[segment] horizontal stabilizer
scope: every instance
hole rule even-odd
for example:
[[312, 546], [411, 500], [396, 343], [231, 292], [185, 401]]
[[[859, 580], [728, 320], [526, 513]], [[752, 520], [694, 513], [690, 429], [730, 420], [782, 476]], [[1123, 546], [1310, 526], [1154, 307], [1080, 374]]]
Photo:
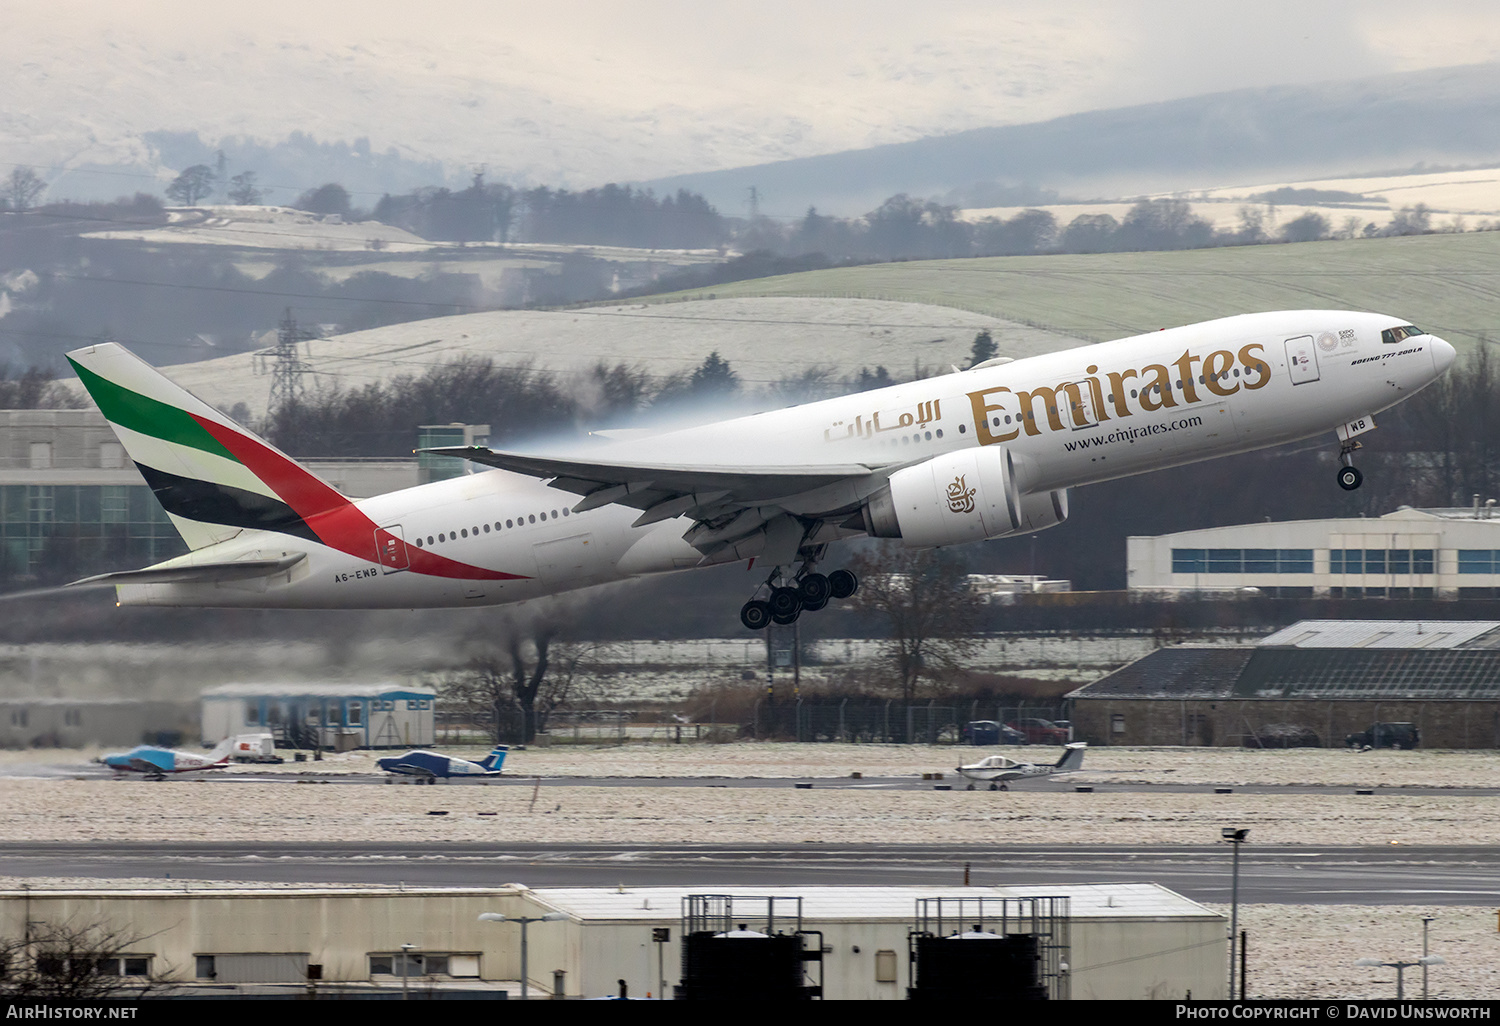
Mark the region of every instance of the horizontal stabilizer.
[[288, 571], [306, 558], [306, 553], [295, 553], [280, 559], [250, 560], [152, 568], [103, 574], [73, 582], [67, 586], [186, 583], [213, 583], [269, 577]]

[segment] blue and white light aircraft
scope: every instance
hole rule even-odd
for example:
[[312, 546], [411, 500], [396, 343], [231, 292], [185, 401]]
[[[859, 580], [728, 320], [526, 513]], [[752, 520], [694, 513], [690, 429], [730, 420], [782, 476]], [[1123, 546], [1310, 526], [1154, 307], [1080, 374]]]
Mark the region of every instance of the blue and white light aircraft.
[[431, 783], [440, 778], [463, 777], [489, 777], [502, 775], [502, 766], [508, 750], [507, 745], [496, 745], [486, 757], [476, 762], [425, 750], [413, 750], [403, 755], [376, 760], [378, 768], [389, 773], [416, 777], [422, 782]]
[[1377, 414], [1434, 382], [1455, 359], [1453, 346], [1397, 317], [1344, 311], [1285, 311], [1241, 315], [1015, 361], [999, 358], [961, 372], [698, 427], [611, 439], [587, 450], [524, 452], [471, 447], [428, 450], [497, 469], [353, 501], [114, 343], [96, 344], [69, 354], [71, 363], [192, 551], [157, 565], [77, 582], [114, 584], [120, 605], [315, 608], [409, 608], [501, 604], [657, 573], [739, 562], [760, 570], [740, 618], [751, 630], [792, 620], [853, 593], [858, 582], [848, 570], [818, 571], [833, 542], [867, 535], [921, 548], [1025, 535], [1065, 521], [1070, 488], [1330, 433], [1338, 447], [1337, 485], [1354, 490], [1363, 479], [1352, 458]]
[[1054, 764], [1024, 762], [1000, 755], [989, 756], [971, 764], [955, 767], [958, 773], [972, 782], [968, 785], [967, 790], [975, 790], [975, 782], [988, 782], [991, 790], [1008, 790], [1007, 781], [1026, 778], [1072, 773], [1080, 769], [1087, 746], [1086, 742], [1073, 742], [1066, 745], [1063, 756]]
[[128, 773], [139, 773], [159, 781], [169, 774], [224, 768], [230, 764], [230, 756], [235, 744], [234, 737], [222, 741], [211, 751], [205, 754], [186, 752], [157, 746], [141, 745], [126, 752], [109, 754], [100, 757], [99, 762], [113, 770], [118, 777]]

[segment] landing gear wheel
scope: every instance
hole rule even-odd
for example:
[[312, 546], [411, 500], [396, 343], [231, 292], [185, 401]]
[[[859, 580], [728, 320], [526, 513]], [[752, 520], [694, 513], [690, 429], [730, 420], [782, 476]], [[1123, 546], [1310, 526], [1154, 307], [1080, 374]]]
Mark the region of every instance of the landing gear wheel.
[[753, 600], [746, 603], [740, 611], [740, 617], [743, 625], [749, 630], [756, 631], [763, 629], [771, 622], [771, 610], [767, 601]]
[[967, 791], [975, 791], [975, 785], [971, 782], [966, 788]]
[[831, 597], [842, 600], [848, 598], [856, 592], [858, 587], [858, 578], [850, 571], [843, 569], [839, 569], [828, 575], [828, 580]]
[[1349, 491], [1359, 488], [1363, 479], [1363, 474], [1354, 466], [1342, 466], [1337, 473], [1337, 482], [1342, 489]]
[[989, 790], [992, 791], [996, 791], [1000, 789], [999, 785], [995, 783], [991, 783]]
[[817, 609], [825, 605], [831, 594], [831, 585], [828, 577], [818, 573], [811, 573], [804, 576], [798, 584], [798, 592], [805, 609]]
[[800, 616], [802, 610], [799, 608], [788, 614], [780, 614], [772, 613], [772, 621], [778, 625], [789, 625], [795, 622]]
[[777, 587], [772, 589], [769, 599], [769, 609], [772, 616], [778, 623], [790, 623], [802, 609], [803, 603], [797, 589], [788, 587]]

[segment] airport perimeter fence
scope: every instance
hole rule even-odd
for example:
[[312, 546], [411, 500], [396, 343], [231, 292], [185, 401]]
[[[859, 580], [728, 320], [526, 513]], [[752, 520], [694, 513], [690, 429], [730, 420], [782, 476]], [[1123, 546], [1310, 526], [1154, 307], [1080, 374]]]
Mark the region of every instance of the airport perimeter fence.
[[[1043, 719], [1055, 723], [1064, 713], [1054, 706], [1002, 706], [974, 701], [957, 703], [841, 700], [835, 702], [797, 699], [773, 702], [762, 699], [755, 707], [752, 734], [756, 739], [814, 742], [941, 744], [995, 743], [987, 738], [999, 733], [989, 725], [1019, 723], [1025, 719]], [[1036, 736], [1036, 743], [1057, 743]], [[1011, 735], [1015, 743], [1029, 743]]]
[[[761, 699], [754, 707], [750, 722], [721, 721], [716, 714], [699, 723], [677, 716], [638, 718], [636, 713], [619, 710], [552, 710], [541, 722], [535, 744], [720, 743], [742, 738], [813, 743], [1008, 744], [1060, 744], [1068, 738], [1000, 729], [1003, 723], [1024, 727], [1028, 721], [1044, 720], [1068, 731], [1064, 710], [1056, 706], [1009, 706], [977, 701], [904, 703], [896, 700]], [[456, 716], [440, 717], [439, 734], [443, 743], [488, 744], [493, 727]], [[520, 711], [506, 711], [501, 720], [502, 736], [508, 743], [520, 743], [525, 733]]]

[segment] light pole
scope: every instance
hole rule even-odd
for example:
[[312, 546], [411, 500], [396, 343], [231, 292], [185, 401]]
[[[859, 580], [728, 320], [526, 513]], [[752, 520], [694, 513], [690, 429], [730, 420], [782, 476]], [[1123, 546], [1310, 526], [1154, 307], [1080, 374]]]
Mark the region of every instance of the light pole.
[[[1423, 924], [1423, 955], [1425, 959], [1429, 954], [1428, 940], [1429, 932], [1429, 925], [1436, 918], [1433, 916], [1424, 916], [1422, 920]], [[1423, 964], [1423, 990], [1422, 997], [1424, 1001], [1428, 1000], [1428, 965], [1432, 963]]]
[[409, 944], [401, 944], [401, 963], [402, 997], [403, 1001], [408, 1000], [408, 980], [409, 954], [415, 945]]
[[1397, 969], [1397, 1000], [1404, 1000], [1403, 973], [1405, 968], [1420, 965], [1424, 968], [1424, 976], [1427, 966], [1447, 964], [1441, 956], [1431, 955], [1425, 955], [1421, 958], [1409, 961], [1384, 962], [1374, 958], [1365, 958], [1357, 959], [1354, 964], [1363, 967], [1389, 967]]
[[569, 918], [565, 912], [550, 912], [538, 917], [508, 916], [498, 913], [483, 913], [478, 916], [479, 922], [512, 922], [519, 923], [521, 927], [521, 970], [520, 974], [521, 990], [521, 999], [525, 1000], [529, 998], [528, 979], [528, 952], [527, 929], [530, 923], [559, 921]]
[[1221, 828], [1221, 838], [1230, 842], [1233, 848], [1232, 890], [1231, 905], [1229, 987], [1229, 999], [1233, 999], [1235, 994], [1236, 964], [1238, 937], [1237, 919], [1239, 866], [1240, 848], [1249, 833], [1249, 829]]

